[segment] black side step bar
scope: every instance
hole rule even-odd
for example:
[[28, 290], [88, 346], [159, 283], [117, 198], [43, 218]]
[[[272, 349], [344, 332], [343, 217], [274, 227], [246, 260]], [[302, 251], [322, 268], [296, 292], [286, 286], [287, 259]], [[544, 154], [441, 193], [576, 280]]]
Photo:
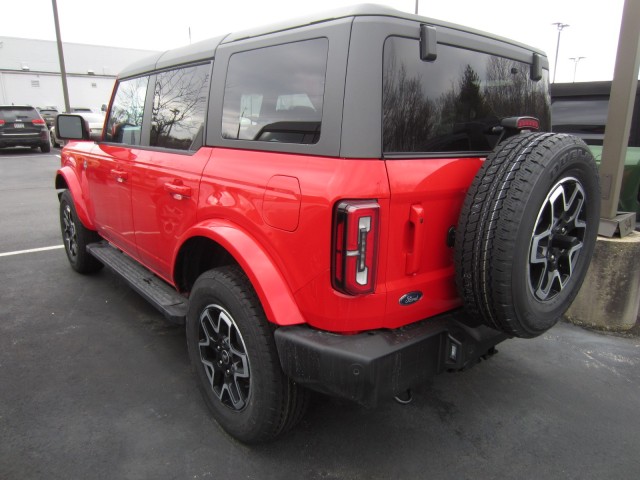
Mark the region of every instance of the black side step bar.
[[188, 300], [177, 292], [168, 284], [130, 257], [106, 242], [99, 242], [87, 245], [87, 250], [102, 263], [127, 281], [130, 286], [160, 311], [170, 322], [184, 325], [188, 308]]

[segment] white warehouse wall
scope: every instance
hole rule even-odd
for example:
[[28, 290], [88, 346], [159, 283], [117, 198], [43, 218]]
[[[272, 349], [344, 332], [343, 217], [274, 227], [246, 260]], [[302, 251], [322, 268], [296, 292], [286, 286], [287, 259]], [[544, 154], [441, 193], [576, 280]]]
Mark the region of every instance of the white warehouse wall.
[[[61, 111], [65, 108], [60, 75], [52, 74], [42, 74], [0, 71], [0, 104], [30, 105], [37, 107], [54, 106]], [[86, 107], [99, 111], [103, 104], [108, 104], [115, 80], [113, 77], [67, 76], [70, 107]]]
[[[56, 42], [40, 40], [0, 36], [0, 104], [24, 104], [36, 107], [54, 106], [60, 111], [64, 110], [64, 103]], [[98, 112], [102, 105], [109, 103], [112, 90], [118, 72], [130, 64], [158, 53], [153, 51], [67, 43], [63, 42], [70, 106], [89, 108]]]

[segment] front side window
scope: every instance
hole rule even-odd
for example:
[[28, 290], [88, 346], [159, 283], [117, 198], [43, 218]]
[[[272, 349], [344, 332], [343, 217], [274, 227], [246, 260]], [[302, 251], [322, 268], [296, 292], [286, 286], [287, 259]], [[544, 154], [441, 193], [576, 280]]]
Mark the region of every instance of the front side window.
[[195, 151], [203, 144], [203, 132], [211, 65], [205, 64], [197, 66], [181, 68], [160, 73], [156, 77], [154, 92], [150, 144], [151, 146], [174, 149]]
[[119, 82], [108, 120], [105, 140], [109, 142], [120, 143], [130, 145], [140, 145], [145, 101], [148, 82], [148, 77], [140, 77], [133, 79]]
[[321, 38], [237, 53], [230, 58], [224, 96], [222, 137], [228, 139], [308, 144], [317, 143], [320, 137], [328, 47], [328, 39]]
[[387, 153], [487, 152], [493, 149], [498, 138], [498, 127], [503, 118], [517, 116], [533, 116], [541, 121], [541, 130], [549, 130], [549, 95], [546, 69], [542, 81], [531, 81], [529, 64], [497, 56], [446, 45], [438, 45], [438, 56], [434, 62], [424, 62], [419, 59], [417, 41], [405, 38], [391, 37], [385, 41], [383, 87], [383, 150]]

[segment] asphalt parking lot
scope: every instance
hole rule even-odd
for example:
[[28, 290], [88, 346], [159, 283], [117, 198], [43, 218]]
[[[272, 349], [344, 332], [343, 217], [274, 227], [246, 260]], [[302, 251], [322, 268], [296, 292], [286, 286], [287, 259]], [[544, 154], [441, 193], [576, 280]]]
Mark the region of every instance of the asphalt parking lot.
[[535, 340], [510, 340], [498, 346], [499, 354], [465, 372], [441, 375], [415, 393], [413, 403], [404, 406], [390, 400], [374, 410], [318, 395], [299, 427], [276, 443], [247, 448], [224, 434], [211, 419], [191, 376], [183, 329], [167, 324], [164, 318], [109, 271], [83, 277], [70, 269], [60, 241], [57, 202], [53, 182], [59, 151], [46, 154], [17, 149], [0, 151], [0, 426], [0, 479], [293, 479], [432, 479], [635, 479], [640, 478], [640, 337], [604, 335], [562, 323]]

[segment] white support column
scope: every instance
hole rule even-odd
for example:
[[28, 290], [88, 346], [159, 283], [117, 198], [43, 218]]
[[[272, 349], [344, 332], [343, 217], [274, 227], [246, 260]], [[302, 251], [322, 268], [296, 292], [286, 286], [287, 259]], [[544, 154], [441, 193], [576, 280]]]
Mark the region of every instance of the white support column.
[[609, 105], [600, 170], [600, 179], [602, 191], [602, 218], [612, 219], [616, 217], [632, 116], [636, 94], [640, 61], [640, 0], [625, 0], [621, 25], [618, 48]]

